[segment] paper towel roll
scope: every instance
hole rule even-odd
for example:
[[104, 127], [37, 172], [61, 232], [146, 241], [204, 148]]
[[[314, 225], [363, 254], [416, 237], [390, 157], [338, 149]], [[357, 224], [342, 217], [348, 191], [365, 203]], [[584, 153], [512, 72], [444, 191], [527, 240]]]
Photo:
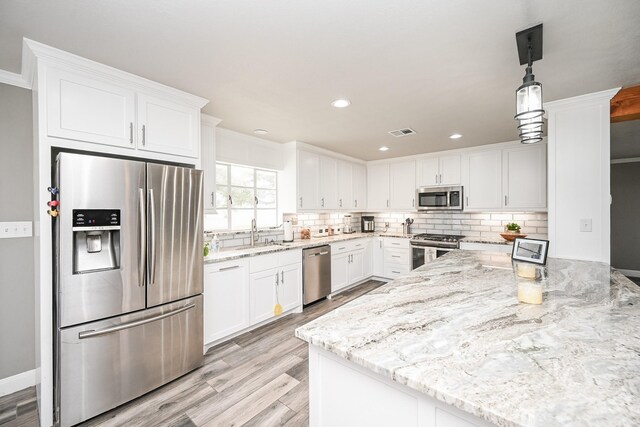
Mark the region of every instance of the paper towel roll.
[[294, 239], [293, 231], [291, 221], [285, 221], [284, 224], [284, 234], [283, 241], [286, 242], [292, 242]]

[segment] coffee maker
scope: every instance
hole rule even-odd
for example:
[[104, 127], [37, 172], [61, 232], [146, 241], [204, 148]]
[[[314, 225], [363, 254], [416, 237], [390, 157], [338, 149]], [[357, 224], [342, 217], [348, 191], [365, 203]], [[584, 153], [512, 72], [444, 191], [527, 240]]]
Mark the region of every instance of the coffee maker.
[[374, 218], [373, 216], [362, 216], [361, 221], [361, 231], [364, 233], [373, 232], [375, 231], [375, 227]]

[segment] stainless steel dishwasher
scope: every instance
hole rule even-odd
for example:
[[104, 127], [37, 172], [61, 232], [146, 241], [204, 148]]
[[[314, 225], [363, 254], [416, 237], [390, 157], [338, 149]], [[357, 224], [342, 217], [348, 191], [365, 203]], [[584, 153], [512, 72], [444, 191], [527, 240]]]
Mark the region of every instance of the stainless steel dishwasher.
[[303, 260], [302, 264], [303, 272], [303, 304], [306, 305], [316, 301], [325, 297], [331, 293], [331, 247], [327, 245], [302, 250], [303, 252]]

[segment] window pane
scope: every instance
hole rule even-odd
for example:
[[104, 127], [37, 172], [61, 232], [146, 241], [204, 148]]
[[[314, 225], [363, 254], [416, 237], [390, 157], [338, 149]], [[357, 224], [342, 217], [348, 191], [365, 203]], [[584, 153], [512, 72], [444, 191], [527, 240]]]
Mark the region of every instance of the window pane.
[[237, 166], [231, 166], [231, 185], [249, 187], [254, 187], [254, 170], [253, 168]]
[[205, 225], [207, 230], [215, 230], [228, 229], [228, 210], [218, 210], [216, 214], [206, 215]]
[[219, 185], [226, 185], [227, 181], [228, 175], [227, 176], [228, 165], [224, 165], [218, 164], [216, 166], [216, 184]]
[[251, 221], [254, 217], [254, 209], [231, 209], [231, 214], [232, 224], [231, 228], [235, 230], [244, 229], [251, 229]]
[[256, 187], [259, 188], [272, 189], [276, 190], [276, 183], [277, 181], [276, 176], [276, 172], [260, 170], [256, 170], [256, 181], [257, 179]]
[[279, 225], [277, 221], [277, 214], [275, 209], [257, 209], [257, 223], [258, 227], [273, 227]]
[[227, 206], [228, 200], [228, 196], [226, 188], [224, 189], [218, 189], [216, 192], [216, 207], [219, 208], [226, 208]]
[[276, 190], [263, 190], [259, 189], [255, 191], [258, 199], [258, 208], [276, 208]]
[[253, 190], [252, 188], [232, 187], [231, 186], [232, 208], [251, 208], [255, 205]]

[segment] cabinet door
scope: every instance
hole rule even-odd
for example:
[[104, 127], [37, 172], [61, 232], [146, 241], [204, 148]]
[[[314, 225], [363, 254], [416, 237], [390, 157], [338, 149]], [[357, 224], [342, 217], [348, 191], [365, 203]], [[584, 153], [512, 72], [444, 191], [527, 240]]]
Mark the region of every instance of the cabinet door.
[[359, 164], [353, 164], [352, 167], [353, 195], [353, 200], [351, 206], [354, 208], [358, 208], [363, 209], [367, 207], [366, 198], [367, 189], [366, 176], [366, 166]]
[[297, 152], [298, 160], [297, 182], [298, 194], [298, 198], [297, 205], [299, 209], [316, 209], [320, 206], [319, 201], [319, 174], [320, 168], [319, 155], [301, 150]]
[[367, 208], [371, 210], [374, 209], [386, 209], [390, 208], [389, 201], [390, 186], [389, 173], [390, 169], [388, 164], [375, 164], [371, 165], [367, 165]]
[[467, 154], [468, 180], [465, 190], [465, 209], [498, 209], [502, 207], [502, 171], [501, 150], [489, 150], [485, 151], [475, 152]]
[[280, 281], [278, 287], [278, 294], [279, 300], [284, 312], [300, 307], [302, 304], [302, 270], [301, 263], [297, 263], [284, 266], [280, 268]]
[[415, 161], [408, 161], [410, 162], [392, 163], [390, 166], [390, 207], [394, 209], [415, 209], [415, 196], [416, 188], [415, 184], [416, 180], [415, 173]]
[[338, 209], [351, 209], [355, 207], [353, 193], [354, 195], [353, 170], [354, 165], [349, 162], [340, 160], [338, 163]]
[[383, 238], [379, 237], [375, 237], [373, 240], [372, 250], [373, 254], [373, 276], [384, 277], [384, 255]]
[[276, 268], [255, 273], [250, 275], [250, 321], [252, 325], [274, 317], [274, 310], [276, 302], [276, 281], [279, 281], [279, 270]]
[[365, 249], [360, 249], [350, 253], [349, 272], [349, 284], [355, 283], [365, 279]]
[[438, 180], [440, 185], [460, 185], [462, 181], [461, 180], [461, 155], [452, 155], [450, 156], [444, 156], [439, 158], [439, 175]]
[[545, 208], [547, 191], [546, 184], [546, 143], [503, 150], [503, 166], [504, 208]]
[[416, 170], [417, 178], [417, 186], [433, 186], [439, 184], [439, 162], [437, 157], [431, 157], [427, 158], [418, 160], [416, 165], [417, 171]]
[[374, 262], [373, 255], [373, 250], [375, 243], [375, 239], [363, 239], [365, 247], [364, 262], [364, 273], [365, 277], [370, 277], [374, 274], [373, 269]]
[[167, 100], [138, 93], [137, 101], [139, 142], [138, 149], [148, 151], [197, 158], [199, 154], [200, 130], [200, 113], [199, 109], [172, 102]]
[[348, 269], [349, 265], [349, 257], [350, 253], [349, 252], [331, 256], [331, 289], [332, 293], [336, 292], [345, 287], [349, 285], [349, 273]]
[[320, 156], [320, 172], [319, 176], [320, 188], [320, 209], [336, 209], [338, 206], [338, 163], [337, 159], [324, 156]]
[[135, 148], [135, 92], [131, 90], [115, 85], [105, 80], [80, 73], [72, 73], [49, 67], [47, 71], [47, 131], [49, 136], [129, 148]]
[[249, 277], [246, 263], [239, 262], [237, 263], [226, 263], [219, 265], [215, 264], [205, 266], [204, 289], [204, 344], [211, 343], [250, 326], [249, 307]]
[[201, 125], [201, 141], [202, 163], [202, 168], [204, 176], [204, 195], [203, 199], [204, 203], [204, 213], [216, 213], [216, 200], [215, 196], [216, 186], [216, 172], [215, 137], [215, 126], [203, 122]]

